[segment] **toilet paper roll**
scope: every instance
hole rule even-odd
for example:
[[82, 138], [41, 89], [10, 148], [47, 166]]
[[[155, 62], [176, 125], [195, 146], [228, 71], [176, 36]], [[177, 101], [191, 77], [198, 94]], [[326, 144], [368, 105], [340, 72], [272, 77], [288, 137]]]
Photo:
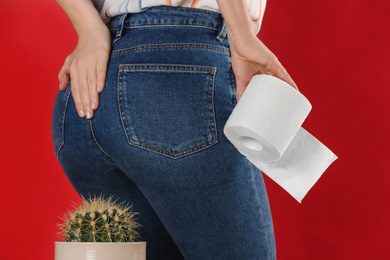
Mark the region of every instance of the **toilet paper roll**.
[[282, 187], [300, 202], [332, 162], [339, 158], [318, 140], [305, 130], [301, 126], [308, 115], [312, 107], [309, 101], [298, 91], [285, 82], [275, 77], [268, 75], [256, 75], [252, 79], [231, 114], [224, 128], [225, 135], [238, 150], [242, 154], [257, 167]]

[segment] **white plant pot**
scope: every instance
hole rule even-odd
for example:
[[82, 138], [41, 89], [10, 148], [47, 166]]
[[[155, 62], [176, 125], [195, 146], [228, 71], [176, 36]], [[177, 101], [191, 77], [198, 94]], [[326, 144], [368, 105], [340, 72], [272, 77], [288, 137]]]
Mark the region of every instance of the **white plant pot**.
[[73, 242], [55, 241], [55, 260], [146, 260], [146, 242], [77, 242]]

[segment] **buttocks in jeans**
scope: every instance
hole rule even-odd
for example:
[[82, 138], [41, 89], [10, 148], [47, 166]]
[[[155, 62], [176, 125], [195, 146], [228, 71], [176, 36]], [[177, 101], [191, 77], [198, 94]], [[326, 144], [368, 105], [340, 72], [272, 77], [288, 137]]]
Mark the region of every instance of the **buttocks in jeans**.
[[223, 128], [236, 103], [235, 81], [231, 65], [230, 49], [222, 16], [218, 13], [203, 10], [177, 7], [154, 7], [140, 13], [123, 15], [113, 18], [108, 25], [112, 33], [113, 46], [108, 67], [105, 89], [100, 95], [100, 105], [93, 119], [79, 118], [71, 93], [71, 82], [64, 92], [58, 91], [53, 111], [52, 128], [55, 153], [67, 177], [77, 192], [85, 197], [103, 194], [134, 205], [134, 210], [139, 213], [138, 222], [143, 226], [139, 231], [142, 240], [147, 242], [147, 259], [242, 260], [275, 259], [275, 243], [270, 208], [261, 172], [248, 161], [224, 136]]

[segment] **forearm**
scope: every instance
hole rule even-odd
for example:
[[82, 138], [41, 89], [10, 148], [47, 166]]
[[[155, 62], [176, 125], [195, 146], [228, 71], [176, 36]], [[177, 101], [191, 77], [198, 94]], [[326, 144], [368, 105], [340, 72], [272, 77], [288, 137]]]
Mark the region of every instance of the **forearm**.
[[57, 2], [65, 12], [69, 18], [77, 33], [79, 37], [85, 33], [93, 29], [100, 29], [106, 27], [100, 16], [98, 12], [94, 6], [91, 0], [56, 0]]
[[228, 37], [231, 42], [241, 39], [255, 36], [253, 29], [253, 24], [250, 18], [247, 10], [246, 1], [244, 0], [217, 0], [218, 6], [219, 4], [220, 11], [224, 17], [227, 28]]

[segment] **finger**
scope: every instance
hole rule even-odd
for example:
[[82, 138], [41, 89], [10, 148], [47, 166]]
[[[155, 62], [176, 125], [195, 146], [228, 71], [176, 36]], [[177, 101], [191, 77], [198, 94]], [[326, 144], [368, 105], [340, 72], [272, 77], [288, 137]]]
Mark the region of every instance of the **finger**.
[[275, 74], [275, 76], [279, 78], [287, 83], [297, 90], [299, 91], [297, 86], [288, 73], [286, 69], [282, 66], [280, 62], [276, 60], [276, 64], [277, 68]]
[[236, 80], [236, 97], [237, 103], [243, 94], [246, 88], [249, 83], [250, 82], [245, 82], [240, 80]]
[[70, 72], [72, 80], [71, 85], [71, 90], [73, 98], [77, 112], [81, 118], [85, 116], [85, 112], [83, 109], [83, 107], [80, 95], [79, 84], [79, 77], [76, 72], [77, 72], [77, 69], [74, 73], [73, 69], [74, 70], [71, 66]]
[[91, 108], [89, 91], [88, 82], [88, 72], [84, 70], [79, 75], [78, 85], [79, 84], [80, 97], [82, 105], [82, 108], [85, 113], [85, 115], [88, 119], [91, 118], [91, 114], [92, 110]]
[[279, 70], [278, 75], [279, 78], [286, 82], [297, 90], [299, 91], [298, 88], [296, 84], [284, 68], [283, 68]]
[[65, 61], [58, 75], [59, 83], [59, 90], [64, 91], [68, 85], [69, 84], [70, 76], [69, 77], [70, 71], [70, 58], [71, 60], [70, 54], [65, 60]]
[[288, 75], [289, 79], [291, 82], [292, 83], [288, 83], [291, 85], [299, 91], [298, 87], [291, 77]]
[[97, 90], [97, 80], [96, 69], [97, 68], [93, 67], [88, 71], [88, 82], [89, 98], [91, 103], [89, 109], [90, 107], [91, 113], [91, 118], [93, 117], [94, 111], [95, 110], [97, 109], [98, 103], [99, 98]]
[[107, 66], [108, 60], [105, 58], [104, 58], [99, 61], [98, 61], [96, 70], [97, 78], [97, 90], [100, 94], [103, 90], [105, 85], [106, 74], [107, 70]]

